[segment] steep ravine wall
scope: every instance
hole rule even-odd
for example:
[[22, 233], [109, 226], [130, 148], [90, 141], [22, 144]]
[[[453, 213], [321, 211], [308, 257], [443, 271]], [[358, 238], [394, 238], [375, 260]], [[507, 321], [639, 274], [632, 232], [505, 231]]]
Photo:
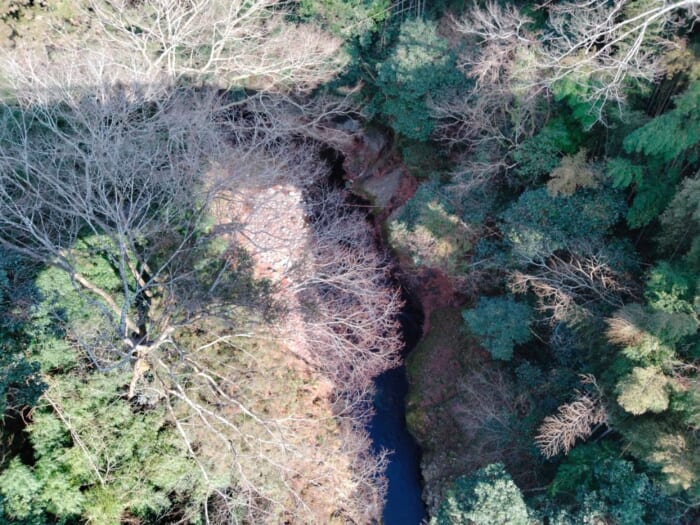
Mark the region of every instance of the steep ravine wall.
[[[387, 437], [390, 427], [402, 428], [418, 446], [414, 454], [396, 454], [389, 467], [389, 496], [384, 515], [386, 525], [419, 523], [436, 511], [446, 488], [457, 476], [481, 466], [480, 461], [490, 458], [501, 459], [497, 443], [484, 443], [480, 432], [482, 411], [496, 410], [511, 401], [493, 396], [480, 396], [480, 392], [489, 392], [494, 389], [483, 381], [492, 381], [495, 386], [506, 380], [484, 352], [465, 335], [462, 329], [461, 309], [466, 298], [459, 294], [454, 272], [450, 275], [449, 267], [418, 263], [404, 247], [393, 244], [391, 225], [401, 220], [408, 203], [421, 185], [404, 165], [387, 129], [371, 128], [356, 136], [351, 148], [344, 152], [343, 174], [345, 187], [371, 209], [370, 218], [378, 242], [394, 256], [394, 276], [400, 284], [408, 301], [420, 315], [410, 317], [414, 332], [410, 337], [406, 331], [407, 319], [403, 321], [407, 344], [404, 366], [388, 373], [378, 379], [377, 423], [371, 433], [377, 447], [400, 448]], [[422, 518], [411, 510], [411, 494], [415, 494], [418, 476], [420, 480], [422, 505], [428, 511]], [[459, 243], [468, 237], [456, 229], [452, 230], [447, 216], [446, 228], [457, 252], [465, 247]], [[420, 468], [410, 464], [420, 461]]]
[[[512, 384], [512, 378], [500, 363], [495, 362], [463, 328], [462, 309], [473, 300], [462, 266], [471, 247], [470, 231], [448, 208], [441, 205], [435, 181], [420, 181], [407, 170], [387, 133], [372, 129], [354, 141], [354, 147], [345, 160], [346, 188], [370, 202], [372, 222], [378, 242], [392, 253], [395, 267], [394, 276], [422, 315], [420, 341], [405, 354], [405, 359], [406, 397], [395, 410], [405, 416], [406, 428], [420, 448], [420, 475], [423, 501], [429, 515], [435, 515], [446, 490], [458, 476], [497, 462], [503, 462], [521, 486], [532, 486], [534, 469], [530, 455], [521, 453], [530, 445], [523, 444], [515, 431], [521, 407]], [[419, 523], [418, 519], [404, 520], [386, 520], [387, 524]]]
[[[403, 354], [408, 364], [382, 374], [376, 381], [375, 415], [370, 426], [370, 433], [376, 450], [389, 449], [393, 451], [387, 471], [389, 482], [388, 493], [383, 515], [385, 525], [413, 525], [427, 522], [428, 516], [424, 500], [434, 509], [442, 484], [442, 468], [435, 474], [432, 436], [421, 422], [430, 419], [425, 401], [441, 394], [444, 385], [422, 383], [420, 369], [426, 365], [426, 342], [435, 339], [431, 333], [431, 319], [436, 316], [448, 322], [453, 322], [457, 300], [449, 277], [436, 268], [417, 268], [389, 243], [387, 224], [415, 194], [420, 182], [406, 169], [393, 145], [390, 132], [379, 128], [369, 128], [355, 138], [350, 149], [343, 152], [341, 172], [336, 171], [336, 177], [340, 175], [351, 200], [369, 210], [368, 217], [378, 243], [394, 256], [394, 277], [401, 286], [406, 304], [401, 321], [406, 347]], [[449, 334], [458, 332], [458, 326], [447, 326], [442, 321], [437, 328]], [[451, 346], [438, 352], [454, 352], [458, 347]], [[424, 444], [429, 447], [427, 455], [420, 450]], [[437, 371], [436, 377], [443, 377], [443, 371]], [[422, 387], [429, 388], [430, 392], [420, 391]]]
[[418, 305], [423, 314], [422, 328], [424, 335], [429, 331], [431, 314], [437, 309], [453, 306], [457, 303], [454, 290], [449, 278], [437, 268], [416, 268], [399, 252], [393, 249], [387, 237], [387, 223], [414, 195], [419, 185], [419, 180], [408, 171], [395, 147], [389, 130], [375, 127], [371, 127], [357, 134], [349, 148], [343, 148], [343, 176], [348, 192], [366, 201], [371, 209], [370, 218], [375, 230], [375, 236], [382, 245], [394, 255], [396, 278], [414, 303]]

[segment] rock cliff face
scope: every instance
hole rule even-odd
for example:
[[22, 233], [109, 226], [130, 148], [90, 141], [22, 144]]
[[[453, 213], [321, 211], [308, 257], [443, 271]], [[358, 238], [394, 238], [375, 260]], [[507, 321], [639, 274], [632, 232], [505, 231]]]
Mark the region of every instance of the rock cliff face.
[[418, 181], [409, 172], [403, 164], [400, 157], [393, 147], [393, 140], [387, 131], [371, 127], [356, 134], [350, 146], [341, 149], [344, 156], [343, 167], [346, 186], [351, 193], [371, 203], [375, 225], [380, 225], [393, 212], [399, 208], [412, 197], [418, 186]]
[[423, 333], [427, 334], [430, 324], [431, 313], [437, 309], [456, 305], [454, 285], [441, 269], [414, 265], [407, 254], [390, 243], [387, 233], [387, 225], [393, 218], [400, 214], [403, 208], [416, 192], [419, 182], [404, 165], [400, 156], [393, 146], [393, 142], [388, 132], [377, 128], [369, 128], [363, 131], [359, 129], [353, 141], [341, 147], [344, 158], [343, 167], [347, 190], [354, 195], [368, 202], [372, 212], [371, 218], [375, 229], [375, 236], [392, 251], [397, 263], [397, 277], [413, 298], [420, 304], [425, 315]]

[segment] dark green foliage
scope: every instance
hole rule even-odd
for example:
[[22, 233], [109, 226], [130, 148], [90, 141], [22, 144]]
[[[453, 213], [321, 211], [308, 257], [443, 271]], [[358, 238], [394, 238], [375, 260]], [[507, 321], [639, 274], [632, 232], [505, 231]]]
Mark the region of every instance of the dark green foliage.
[[397, 132], [409, 138], [421, 141], [427, 140], [434, 128], [426, 103], [426, 96], [436, 96], [440, 93], [460, 86], [465, 81], [455, 67], [455, 58], [446, 41], [437, 34], [437, 25], [433, 22], [416, 19], [403, 22], [397, 42], [389, 57], [377, 67], [376, 85], [379, 90], [375, 102]]
[[603, 142], [608, 159], [605, 160], [611, 160], [613, 155], [621, 154], [624, 150], [624, 141], [630, 134], [653, 119], [646, 112], [628, 105], [621, 108], [621, 112], [614, 112], [611, 116], [609, 125], [603, 137], [597, 134], [589, 135], [588, 140], [599, 141]]
[[642, 154], [648, 157], [654, 157], [666, 164], [676, 161], [696, 162], [698, 158], [697, 146], [700, 145], [700, 82], [693, 82], [684, 93], [674, 99], [675, 107], [669, 111], [656, 118], [630, 134], [624, 141], [624, 147], [627, 153], [635, 153]]
[[521, 363], [515, 370], [515, 372], [518, 384], [521, 390], [531, 390], [540, 388], [545, 383], [545, 376], [541, 368], [526, 360]]
[[0, 517], [5, 515], [11, 518], [26, 520], [33, 514], [33, 509], [32, 502], [40, 490], [41, 484], [33, 475], [29, 467], [22, 464], [17, 457], [0, 473], [0, 484], [3, 486], [1, 491], [3, 503], [2, 513], [0, 513]]
[[[530, 361], [523, 361], [514, 370], [517, 381], [518, 399], [528, 408], [527, 412], [518, 415], [518, 424], [525, 435], [521, 436], [527, 446], [532, 446], [532, 437], [542, 422], [544, 418], [557, 412], [559, 406], [569, 401], [573, 390], [581, 387], [580, 378], [575, 369], [577, 362], [573, 359], [563, 365], [554, 367], [547, 366], [545, 367], [539, 366]], [[534, 449], [533, 453], [539, 455]]]
[[455, 210], [450, 197], [435, 179], [421, 185], [413, 196], [388, 223], [389, 240], [393, 248], [402, 255], [410, 257], [415, 266], [421, 265], [440, 269], [450, 275], [458, 275], [466, 270], [466, 254], [471, 248], [472, 233], [455, 214]]
[[695, 377], [694, 380], [688, 381], [679, 388], [671, 392], [670, 409], [681, 417], [683, 423], [696, 432], [700, 429], [700, 383]]
[[424, 214], [429, 213], [430, 203], [435, 203], [447, 214], [454, 214], [456, 210], [450, 201], [450, 197], [437, 179], [433, 179], [420, 185], [411, 199], [403, 206], [397, 219], [404, 223], [408, 228], [413, 229], [419, 224], [427, 221], [423, 220]]
[[657, 339], [660, 343], [675, 346], [696, 333], [698, 329], [698, 320], [694, 314], [682, 312], [670, 312], [662, 310], [655, 310], [632, 303], [622, 308], [618, 314], [626, 320], [638, 333], [632, 336], [630, 343], [635, 344], [640, 340], [650, 337]]
[[669, 344], [674, 345], [681, 343], [683, 340], [695, 335], [698, 329], [698, 321], [696, 316], [692, 314], [682, 313], [672, 313], [662, 311], [658, 312], [654, 312], [647, 317], [647, 329], [661, 340]]
[[612, 447], [598, 444], [584, 444], [574, 448], [559, 467], [549, 490], [559, 504], [558, 508], [548, 516], [555, 523], [594, 523], [596, 518], [612, 522], [618, 525], [638, 525], [671, 523], [671, 507], [660, 491], [645, 474], [636, 473], [633, 463], [620, 457], [619, 452]]
[[643, 182], [646, 170], [642, 165], [633, 164], [631, 160], [625, 158], [617, 157], [608, 160], [607, 167], [607, 171], [612, 180], [613, 187], [618, 188], [625, 188], [633, 185], [639, 185]]
[[616, 399], [623, 411], [611, 406], [611, 424], [622, 433], [630, 452], [643, 463], [668, 492], [677, 493], [685, 490], [691, 500], [698, 497], [697, 486], [700, 464], [694, 459], [699, 451], [694, 431], [700, 422], [698, 410], [700, 398], [697, 387], [697, 375], [695, 370], [698, 322], [694, 304], [697, 276], [666, 261], [661, 261], [648, 272], [645, 293], [647, 305], [630, 304], [621, 309], [610, 324], [608, 335], [613, 341], [626, 343], [614, 365], [603, 372], [613, 382]]
[[554, 118], [536, 135], [526, 140], [517, 146], [512, 154], [513, 160], [518, 164], [508, 178], [510, 183], [519, 186], [531, 186], [541, 180], [543, 176], [550, 174], [559, 164], [562, 154], [575, 154], [580, 138], [573, 133], [564, 118]]
[[674, 187], [679, 175], [678, 169], [674, 167], [665, 168], [657, 159], [648, 159], [644, 165], [634, 164], [628, 159], [619, 157], [608, 160], [608, 173], [612, 180], [614, 187], [619, 188], [634, 187], [635, 196], [628, 211], [626, 219], [630, 227], [637, 228], [647, 225], [661, 213], [672, 197], [674, 192]]
[[670, 418], [622, 417], [614, 420], [615, 428], [622, 433], [627, 450], [648, 467], [650, 473], [662, 486], [667, 493], [678, 494], [686, 491], [686, 495], [692, 500], [697, 500], [700, 496], [699, 478], [700, 474], [700, 448], [696, 434], [684, 428], [675, 426]]
[[668, 312], [693, 313], [695, 309], [693, 304], [696, 297], [696, 287], [698, 283], [698, 277], [691, 272], [667, 261], [659, 261], [647, 274], [645, 290], [644, 295], [648, 305], [656, 310]]
[[604, 104], [602, 100], [591, 97], [591, 93], [601, 87], [592, 79], [575, 79], [570, 76], [565, 76], [553, 84], [552, 90], [555, 100], [563, 102], [567, 104], [573, 118], [577, 121], [583, 129], [589, 131], [601, 118], [605, 116]]
[[[498, 135], [484, 137], [487, 146], [464, 141], [443, 149], [426, 141], [425, 152], [411, 147], [411, 165], [429, 175], [435, 153], [472, 162], [505, 160], [506, 166], [484, 191], [433, 182], [429, 187], [433, 195], [447, 194], [446, 205], [476, 232], [462, 278], [483, 287], [476, 306], [462, 313], [466, 326], [494, 358], [512, 362], [498, 364], [515, 375], [523, 429], [531, 429], [579, 390], [578, 374], [593, 374], [609, 419], [608, 433], [603, 425], [590, 439], [601, 443], [577, 448], [560, 464], [550, 491], [554, 499], [539, 502], [540, 518], [550, 524], [613, 523], [618, 524], [681, 523], [661, 489], [677, 493], [679, 504], [700, 501], [697, 433], [700, 417], [697, 367], [700, 356], [698, 278], [700, 267], [700, 193], [697, 172], [700, 155], [700, 85], [691, 75], [676, 68], [653, 96], [645, 80], [632, 80], [623, 86], [627, 99], [620, 111], [606, 110], [596, 92], [607, 88], [605, 72], [582, 68], [553, 84], [547, 124], [531, 138], [515, 140], [498, 155], [482, 156], [491, 144], [503, 139]], [[380, 76], [386, 103], [383, 111], [398, 131], [409, 137], [430, 122], [421, 103], [425, 93], [439, 98], [441, 89], [428, 87], [429, 73], [422, 83], [411, 82], [410, 75], [399, 75], [396, 65], [420, 54], [410, 54], [405, 34], [384, 65], [393, 67]], [[543, 315], [507, 295], [491, 296], [517, 284], [519, 276], [529, 277], [528, 302], [535, 294]], [[588, 264], [611, 271], [596, 282], [588, 282], [565, 265]], [[547, 317], [551, 305], [573, 306], [581, 316]], [[621, 17], [634, 16], [654, 3], [646, 1], [628, 3]], [[441, 510], [439, 516], [446, 523], [469, 523], [471, 515], [456, 513], [449, 517]], [[545, 24], [546, 10], [534, 10], [526, 3], [517, 6], [540, 17], [539, 28]], [[619, 292], [610, 297], [593, 290], [598, 286], [609, 290], [620, 284]], [[543, 185], [554, 171], [557, 185], [550, 184], [550, 193]], [[613, 54], [627, 48], [632, 42], [620, 41]], [[422, 211], [408, 206], [409, 216], [420, 217]], [[636, 463], [620, 454], [620, 449], [632, 454]], [[670, 94], [685, 89], [669, 103]], [[658, 32], [661, 26], [651, 24], [648, 29]], [[514, 360], [513, 348], [523, 344]], [[545, 468], [537, 474], [548, 480]], [[413, 204], [428, 207], [419, 198]], [[458, 498], [450, 492], [456, 510]], [[460, 287], [459, 272], [453, 281]], [[453, 41], [455, 34], [442, 33]]]
[[490, 298], [482, 297], [475, 308], [463, 311], [463, 317], [470, 331], [480, 337], [481, 344], [490, 352], [493, 358], [507, 361], [512, 358], [514, 345], [522, 344], [530, 340], [532, 336], [528, 326], [529, 322], [532, 317], [532, 311], [527, 304], [517, 302], [510, 297], [500, 297]]
[[386, 0], [300, 0], [298, 7], [298, 15], [304, 19], [311, 20], [322, 27], [326, 28], [334, 34], [344, 38], [360, 37], [366, 33], [378, 30], [379, 24], [387, 18], [390, 12], [390, 3]]
[[673, 194], [672, 186], [677, 177], [674, 173], [669, 173], [668, 181], [662, 179], [664, 178], [651, 175], [645, 178], [643, 183], [636, 187], [637, 192], [627, 214], [627, 221], [631, 228], [638, 228], [646, 225], [657, 216], [664, 208]]
[[501, 215], [508, 240], [512, 243], [514, 251], [526, 257], [545, 256], [559, 249], [593, 242], [607, 234], [625, 210], [620, 194], [607, 188], [595, 191], [587, 190], [579, 191], [570, 196], [553, 196], [544, 188], [527, 191]]
[[634, 188], [635, 195], [626, 217], [627, 223], [633, 228], [638, 228], [646, 225], [659, 215], [672, 197], [674, 192], [674, 186], [679, 174], [677, 168], [664, 169], [664, 165], [656, 159], [648, 159], [637, 165], [627, 158], [617, 157], [608, 160], [607, 171], [615, 188]]
[[19, 336], [26, 323], [28, 310], [37, 297], [33, 281], [37, 268], [32, 262], [18, 255], [0, 248], [0, 313], [0, 331], [8, 336], [14, 335]]
[[673, 254], [684, 255], [685, 262], [696, 271], [700, 271], [700, 174], [696, 174], [693, 178], [689, 178], [684, 181], [660, 218], [662, 232], [659, 238], [659, 244]]
[[29, 317], [28, 313], [37, 295], [32, 281], [36, 268], [30, 262], [16, 255], [0, 250], [0, 421], [8, 410], [17, 410], [34, 405], [45, 387], [39, 376], [39, 364], [28, 359], [24, 351], [28, 341], [24, 331]]
[[456, 480], [445, 496], [439, 508], [436, 518], [432, 521], [432, 525], [453, 525], [470, 523], [476, 525], [527, 525], [530, 521], [527, 508], [520, 491], [502, 464], [496, 463], [479, 470], [471, 475], [461, 477]]
[[[196, 497], [193, 491], [200, 482], [198, 468], [187, 457], [184, 445], [173, 429], [169, 428], [161, 411], [134, 414], [131, 405], [118, 398], [129, 378], [122, 373], [84, 378], [72, 376], [53, 378], [56, 382], [48, 394], [51, 404], [35, 414], [29, 432], [37, 463], [30, 467], [15, 460], [0, 476], [0, 491], [6, 500], [5, 511], [10, 518], [20, 519], [43, 515], [64, 519], [81, 515], [95, 523], [119, 523], [125, 510], [142, 517], [161, 512], [172, 506], [171, 497], [187, 493], [192, 498]], [[77, 443], [70, 436], [80, 436]], [[65, 426], [70, 421], [71, 433]]]
[[[165, 408], [143, 407], [138, 411], [125, 397], [131, 375], [129, 369], [103, 374], [94, 373], [79, 360], [62, 339], [64, 332], [79, 329], [85, 323], [96, 322], [90, 312], [93, 304], [77, 293], [64, 271], [49, 269], [40, 273], [35, 281], [44, 300], [32, 311], [32, 340], [29, 347], [37, 361], [42, 364], [48, 388], [39, 407], [35, 409], [27, 430], [32, 447], [34, 462], [29, 466], [16, 458], [0, 474], [0, 495], [4, 500], [4, 512], [8, 518], [23, 523], [60, 522], [86, 520], [107, 525], [120, 523], [126, 513], [143, 518], [160, 514], [184, 500], [187, 514], [194, 519], [207, 493], [200, 471], [188, 455], [185, 444], [169, 422]], [[111, 277], [97, 256], [91, 258], [93, 268], [83, 267], [84, 271], [108, 289]], [[217, 481], [225, 487], [229, 479]]]
[[178, 303], [178, 314], [184, 317], [205, 315], [210, 318], [229, 319], [234, 311], [244, 307], [253, 308], [261, 318], [272, 319], [278, 312], [278, 308], [271, 298], [272, 286], [268, 280], [253, 278], [253, 262], [246, 250], [230, 247], [224, 242], [211, 240], [204, 238], [198, 244], [191, 257], [175, 270], [184, 276], [176, 282], [173, 291]]
[[700, 157], [700, 82], [693, 82], [685, 92], [675, 98], [675, 107], [667, 112], [651, 120], [632, 132], [624, 139], [623, 146], [630, 158], [619, 157], [608, 160], [608, 172], [616, 188], [633, 187], [635, 195], [627, 216], [627, 222], [633, 229], [647, 225], [663, 211], [674, 196], [676, 183], [684, 172], [696, 165]]
[[0, 343], [0, 416], [10, 410], [15, 411], [24, 407], [30, 407], [35, 405], [45, 386], [39, 376], [39, 363], [29, 361], [24, 357], [13, 352], [10, 346]]
[[428, 179], [446, 170], [448, 164], [445, 157], [438, 152], [431, 144], [415, 140], [410, 140], [400, 136], [397, 141], [397, 146], [401, 152], [403, 162], [407, 169], [415, 176], [420, 179]]

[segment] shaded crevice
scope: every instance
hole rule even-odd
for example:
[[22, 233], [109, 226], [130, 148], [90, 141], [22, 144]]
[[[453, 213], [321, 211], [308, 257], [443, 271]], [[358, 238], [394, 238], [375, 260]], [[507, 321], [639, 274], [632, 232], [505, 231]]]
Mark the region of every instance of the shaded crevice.
[[[400, 288], [403, 305], [398, 319], [404, 344], [401, 354], [403, 364], [379, 375], [374, 381], [376, 392], [373, 403], [375, 413], [368, 425], [367, 429], [372, 441], [374, 451], [391, 450], [387, 469], [388, 491], [383, 512], [383, 525], [418, 525], [427, 519], [427, 511], [422, 499], [421, 450], [413, 436], [409, 433], [406, 421], [406, 399], [408, 392], [408, 382], [405, 360], [421, 339], [424, 316], [419, 298], [412, 295], [401, 280], [402, 271], [397, 261], [390, 259], [391, 281]], [[346, 203], [353, 208], [365, 210], [367, 225], [371, 230], [377, 248], [383, 253], [389, 253], [381, 228], [372, 212], [374, 208], [369, 200], [350, 191], [344, 191]], [[346, 189], [346, 174], [344, 169], [345, 155], [331, 147], [323, 147], [320, 156], [330, 167], [328, 182], [333, 188]]]

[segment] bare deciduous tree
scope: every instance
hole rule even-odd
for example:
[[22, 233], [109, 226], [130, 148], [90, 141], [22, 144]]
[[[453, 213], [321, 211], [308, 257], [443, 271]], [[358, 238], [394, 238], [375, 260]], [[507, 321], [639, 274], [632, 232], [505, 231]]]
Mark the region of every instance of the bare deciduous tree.
[[461, 191], [473, 191], [499, 180], [513, 166], [507, 154], [524, 140], [533, 135], [542, 123], [548, 92], [546, 87], [538, 84], [539, 70], [537, 60], [541, 44], [528, 28], [530, 19], [512, 6], [503, 7], [493, 1], [482, 6], [474, 5], [459, 18], [450, 17], [450, 30], [453, 47], [459, 49], [458, 66], [467, 78], [473, 81], [473, 86], [458, 93], [427, 100], [431, 116], [436, 119], [435, 134], [438, 139], [450, 146], [468, 147], [466, 156], [454, 173], [454, 178]]
[[556, 415], [547, 416], [539, 428], [535, 443], [543, 455], [548, 458], [553, 457], [562, 452], [566, 455], [578, 439], [587, 439], [598, 426], [607, 422], [607, 412], [602, 404], [600, 395], [595, 380], [592, 376], [582, 376], [583, 383], [594, 385], [596, 393], [577, 392], [576, 400], [560, 406]]
[[433, 115], [442, 121], [437, 130], [444, 140], [468, 144], [490, 141], [513, 145], [534, 132], [538, 125], [537, 102], [541, 95], [568, 84], [566, 90], [590, 105], [594, 122], [605, 122], [605, 111], [609, 104], [622, 104], [630, 84], [657, 80], [664, 72], [663, 58], [668, 51], [681, 45], [677, 35], [679, 30], [690, 31], [700, 18], [700, 0], [653, 1], [641, 6], [630, 0], [577, 0], [564, 2], [545, 2], [538, 8], [548, 13], [548, 24], [545, 30], [535, 34], [530, 19], [513, 6], [502, 7], [494, 2], [470, 8], [458, 19], [453, 19], [453, 31], [468, 42], [460, 56], [464, 73], [476, 83], [474, 89], [457, 97], [433, 102]]
[[477, 40], [481, 44], [479, 49], [467, 49], [460, 55], [461, 65], [470, 77], [475, 79], [477, 88], [496, 85], [507, 79], [516, 80], [526, 73], [516, 69], [522, 66], [516, 62], [523, 50], [531, 52], [536, 45], [534, 37], [526, 27], [532, 22], [530, 18], [520, 13], [516, 7], [509, 5], [504, 7], [494, 2], [488, 2], [482, 7], [474, 6], [459, 19], [452, 18], [455, 30], [463, 36]]
[[474, 81], [474, 88], [451, 98], [431, 101], [432, 114], [439, 120], [437, 132], [441, 139], [451, 144], [466, 143], [472, 146], [494, 141], [506, 148], [512, 147], [534, 132], [538, 121], [537, 95], [543, 90], [532, 89], [537, 75], [536, 58], [539, 44], [534, 35], [527, 30], [529, 19], [512, 6], [502, 7], [493, 2], [488, 2], [484, 7], [474, 6], [458, 19], [451, 18], [452, 30], [469, 44], [460, 46], [459, 66], [467, 77]]
[[345, 400], [365, 400], [364, 394], [371, 385], [371, 379], [386, 369], [397, 365], [398, 352], [402, 345], [398, 330], [398, 314], [402, 304], [398, 290], [390, 286], [388, 264], [373, 244], [370, 230], [362, 215], [344, 205], [342, 197], [337, 191], [321, 190], [318, 197], [310, 201], [312, 236], [309, 248], [310, 263], [297, 279], [294, 289], [299, 298], [307, 336], [316, 351], [313, 358], [335, 383], [344, 386]]
[[[292, 101], [258, 97], [231, 108], [214, 90], [173, 89], [167, 97], [145, 98], [137, 85], [100, 86], [97, 97], [80, 87], [53, 104], [18, 101], [3, 104], [0, 164], [0, 241], [9, 248], [66, 272], [89, 306], [91, 322], [70, 331], [69, 336], [101, 371], [129, 365], [133, 373], [128, 397], [140, 406], [164, 405], [213, 492], [235, 514], [256, 522], [312, 522], [320, 518], [312, 502], [320, 487], [335, 487], [324, 496], [355, 521], [372, 521], [381, 510], [383, 457], [372, 455], [364, 428], [371, 377], [395, 363], [399, 341], [395, 321], [399, 299], [386, 280], [386, 268], [373, 246], [361, 216], [345, 213], [337, 194], [309, 204], [309, 215], [318, 213], [308, 247], [310, 261], [297, 291], [307, 299], [305, 317], [317, 367], [336, 387], [336, 419], [316, 421], [300, 409], [289, 412], [259, 405], [268, 394], [261, 378], [254, 389], [255, 361], [237, 369], [232, 356], [246, 353], [235, 341], [261, 335], [246, 319], [259, 318], [257, 283], [238, 267], [239, 253], [233, 245], [221, 250], [242, 225], [212, 219], [212, 204], [223, 200], [232, 204], [243, 188], [272, 186], [284, 182], [303, 190], [327, 173], [305, 131], [323, 125], [325, 110], [296, 104], [290, 115], [276, 115], [271, 111], [288, 111]], [[92, 256], [107, 261], [117, 279], [105, 284], [84, 271]], [[338, 426], [338, 443], [322, 447], [314, 440], [329, 427]], [[228, 490], [221, 481], [222, 477], [234, 483]], [[297, 135], [292, 132], [295, 118], [300, 122]], [[264, 470], [266, 483], [257, 478]]]
[[[259, 159], [248, 159], [256, 164], [258, 170], [277, 172], [278, 178], [269, 180], [269, 187], [256, 187], [257, 176], [241, 194], [227, 193], [224, 201], [233, 207], [233, 223], [241, 223], [235, 233], [250, 250], [262, 272], [277, 283], [276, 294], [288, 313], [279, 323], [275, 336], [283, 337], [292, 352], [331, 382], [334, 415], [344, 435], [343, 442], [354, 455], [352, 469], [357, 493], [351, 501], [363, 501], [367, 513], [358, 522], [370, 521], [380, 513], [383, 484], [380, 474], [383, 462], [369, 452], [369, 441], [362, 429], [370, 413], [373, 376], [396, 364], [400, 342], [397, 332], [396, 319], [400, 305], [398, 294], [389, 284], [385, 261], [372, 244], [370, 231], [362, 216], [343, 203], [342, 195], [319, 184], [325, 172], [312, 157], [317, 151], [313, 144], [290, 143], [291, 150], [279, 149], [268, 163], [290, 174], [280, 178], [280, 170], [270, 169]], [[349, 513], [357, 507], [347, 504], [344, 509]]]
[[[0, 54], [8, 96], [0, 104], [0, 242], [9, 248], [67, 273], [75, 290], [89, 307], [90, 322], [67, 330], [72, 343], [84, 351], [97, 370], [132, 367], [128, 398], [143, 409], [163, 405], [210, 487], [212, 504], [203, 509], [208, 523], [210, 510], [226, 522], [324, 522], [330, 507], [337, 506], [339, 519], [355, 522], [378, 520], [385, 488], [385, 455], [372, 453], [365, 427], [372, 376], [396, 364], [398, 293], [388, 284], [386, 267], [361, 217], [344, 209], [337, 195], [306, 193], [329, 169], [318, 159], [317, 137], [340, 144], [349, 138], [330, 121], [349, 112], [350, 101], [319, 97], [309, 101], [292, 97], [328, 79], [345, 65], [339, 41], [314, 28], [289, 23], [283, 3], [270, 0], [231, 3], [213, 0], [122, 2], [90, 1], [90, 30], [73, 39], [59, 33], [47, 35], [47, 45], [25, 46]], [[275, 406], [266, 372], [301, 366], [281, 350], [277, 363], [263, 364], [240, 341], [255, 337], [274, 346], [271, 329], [260, 322], [269, 297], [263, 284], [252, 276], [235, 234], [257, 241], [239, 220], [224, 221], [216, 207], [243, 204], [242, 193], [283, 185], [309, 196], [307, 261], [292, 261], [291, 267], [304, 269], [293, 291], [303, 299], [304, 330], [312, 348], [312, 377], [333, 387], [318, 387], [319, 408]], [[92, 258], [103, 260], [117, 278], [102, 282], [86, 269]], [[268, 90], [237, 97], [219, 90], [234, 87]], [[314, 499], [328, 503], [314, 508]]]
[[164, 73], [172, 82], [182, 78], [208, 81], [225, 87], [243, 86], [268, 90], [306, 90], [333, 76], [345, 64], [339, 49], [342, 42], [313, 26], [301, 26], [285, 21], [286, 7], [277, 0], [265, 0], [224, 2], [219, 0], [150, 0], [136, 4], [121, 0], [91, 0], [90, 5], [97, 27], [103, 31], [100, 36], [121, 57], [128, 57], [121, 66], [128, 67], [134, 62], [147, 82], [152, 82]]
[[665, 1], [657, 0], [641, 6], [629, 0], [617, 0], [613, 2], [602, 0], [585, 0], [568, 2], [549, 2], [545, 4], [549, 14], [549, 24], [552, 29], [543, 36], [545, 51], [541, 59], [542, 67], [548, 71], [544, 81], [549, 84], [565, 79], [579, 85], [584, 96], [597, 111], [597, 120], [604, 121], [603, 109], [610, 102], [621, 105], [625, 98], [625, 90], [630, 82], [655, 81], [663, 72], [662, 59], [665, 52], [677, 45], [674, 41], [673, 31], [681, 27], [690, 29], [700, 16], [700, 2], [696, 0]]
[[[210, 99], [198, 100], [186, 93], [175, 92], [166, 100], [154, 101], [144, 100], [126, 88], [116, 88], [110, 101], [99, 101], [86, 96], [51, 106], [2, 107], [4, 148], [0, 157], [0, 208], [1, 242], [24, 255], [59, 267], [69, 273], [75, 284], [93, 294], [107, 324], [113, 328], [111, 359], [94, 359], [97, 366], [111, 366], [165, 343], [172, 331], [168, 312], [166, 290], [175, 279], [170, 270], [176, 261], [185, 259], [196, 250], [195, 233], [202, 225], [212, 193], [199, 178], [210, 166], [215, 172], [221, 142], [210, 124]], [[116, 295], [91, 281], [79, 271], [80, 261], [74, 245], [82, 238], [89, 249], [106, 254], [120, 277], [120, 293]], [[161, 302], [159, 330], [155, 335], [147, 311], [154, 302]]]
[[603, 304], [618, 308], [623, 305], [625, 296], [634, 295], [634, 286], [622, 275], [612, 269], [603, 254], [594, 252], [584, 256], [569, 252], [565, 255], [553, 254], [545, 258], [537, 256], [527, 259], [528, 271], [515, 271], [511, 277], [510, 287], [516, 293], [525, 293], [530, 290], [539, 298], [539, 310], [553, 323], [564, 321], [575, 322], [581, 314], [597, 304]]
[[177, 82], [181, 79], [209, 82], [226, 88], [235, 86], [280, 91], [306, 91], [329, 79], [341, 69], [346, 61], [340, 49], [342, 42], [312, 25], [300, 25], [287, 21], [288, 8], [278, 0], [265, 0], [224, 2], [219, 0], [149, 0], [137, 3], [120, 0], [90, 0], [88, 4], [92, 29], [86, 38], [108, 51], [115, 66], [131, 73], [131, 80], [151, 83], [165, 75], [170, 81]]
[[[243, 89], [264, 90], [270, 93], [306, 93], [339, 73], [348, 61], [340, 40], [312, 25], [301, 25], [288, 21], [288, 7], [279, 0], [232, 1], [208, 0], [148, 0], [141, 2], [117, 0], [86, 0], [76, 7], [83, 12], [80, 29], [69, 34], [59, 26], [48, 32], [40, 43], [20, 40], [13, 50], [0, 50], [0, 60], [7, 73], [1, 81], [10, 84], [15, 94], [55, 100], [70, 90], [82, 87], [99, 92], [101, 85], [111, 86], [117, 83], [132, 85], [140, 84], [144, 96], [151, 97], [165, 93], [173, 85], [207, 85], [225, 89]], [[28, 94], [23, 94], [21, 87], [32, 86]]]

